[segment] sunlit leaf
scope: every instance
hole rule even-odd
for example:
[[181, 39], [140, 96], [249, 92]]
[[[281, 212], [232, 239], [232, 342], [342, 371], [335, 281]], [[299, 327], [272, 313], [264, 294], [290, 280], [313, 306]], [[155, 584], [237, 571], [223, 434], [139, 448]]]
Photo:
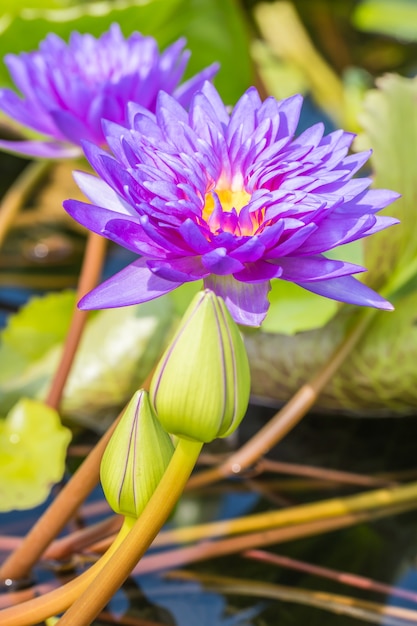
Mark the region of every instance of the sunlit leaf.
[[101, 311], [88, 324], [78, 351], [65, 389], [62, 408], [64, 413], [75, 416], [84, 423], [98, 412], [114, 416], [114, 407], [120, 407], [143, 382], [161, 354], [169, 331], [172, 325], [172, 308], [169, 298], [161, 298], [141, 305]]
[[269, 94], [278, 99], [283, 99], [291, 96], [297, 93], [305, 94], [309, 88], [309, 82], [302, 70], [296, 63], [291, 60], [281, 59], [274, 55], [271, 50], [265, 43], [260, 40], [255, 40], [251, 46], [251, 52], [262, 80]]
[[414, 0], [362, 0], [356, 7], [353, 13], [352, 20], [355, 27], [361, 30], [369, 32], [379, 33], [399, 38], [404, 40], [413, 41], [417, 41], [417, 6]]
[[58, 413], [41, 402], [29, 399], [22, 399], [13, 408], [5, 419], [0, 421], [0, 511], [4, 512], [16, 509], [27, 509], [41, 504], [49, 494], [51, 487], [62, 478], [65, 467], [66, 450], [71, 438], [70, 431], [61, 425]]
[[[397, 308], [392, 312], [377, 312], [364, 336], [321, 393], [316, 405], [318, 410], [327, 409], [364, 413], [368, 416], [414, 413], [417, 406], [417, 371], [415, 365], [417, 357], [417, 327], [416, 323], [417, 293], [413, 293], [393, 302]], [[307, 381], [323, 367], [343, 340], [355, 320], [352, 307], [345, 307], [324, 327], [290, 336], [262, 332], [245, 337], [251, 366], [253, 395], [284, 403]]]
[[270, 294], [270, 307], [262, 328], [265, 332], [278, 333], [289, 335], [302, 331], [323, 326], [337, 312], [338, 304], [332, 300], [318, 296], [292, 283], [278, 280], [272, 282], [272, 288]]
[[371, 270], [370, 275], [372, 286], [379, 287], [389, 281], [392, 287], [396, 286], [402, 278], [403, 272], [411, 274], [416, 271], [417, 249], [416, 207], [417, 195], [417, 79], [411, 79], [389, 74], [376, 81], [378, 89], [370, 91], [365, 98], [364, 110], [360, 117], [360, 122], [365, 132], [358, 139], [355, 145], [357, 149], [372, 148], [371, 164], [374, 171], [374, 187], [392, 189], [403, 196], [380, 213], [397, 217], [401, 221], [400, 225], [388, 229], [364, 240], [365, 252], [365, 266]]
[[[93, 314], [89, 319], [66, 386], [62, 406], [62, 413], [76, 415], [85, 423], [92, 425], [97, 412], [114, 416], [115, 407], [120, 407], [146, 377], [162, 351], [167, 333], [171, 327], [173, 316], [172, 300], [166, 297], [142, 305], [102, 311]], [[34, 298], [15, 315], [10, 317], [8, 325], [2, 334], [0, 348], [0, 410], [6, 413], [22, 395], [43, 399], [48, 392], [52, 377], [58, 365], [63, 344], [75, 302], [75, 294], [71, 291]]]
[[19, 312], [9, 318], [8, 324], [1, 335], [0, 355], [2, 350], [6, 348], [12, 350], [28, 360], [35, 360], [44, 355], [49, 348], [65, 338], [72, 312], [75, 306], [75, 294], [72, 290], [59, 293], [52, 293], [44, 297], [33, 297], [26, 306], [22, 307]]

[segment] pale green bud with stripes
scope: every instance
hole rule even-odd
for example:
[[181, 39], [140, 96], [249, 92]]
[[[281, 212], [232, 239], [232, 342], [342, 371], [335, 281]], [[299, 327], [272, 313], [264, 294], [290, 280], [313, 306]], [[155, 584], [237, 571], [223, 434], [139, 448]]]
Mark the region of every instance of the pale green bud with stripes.
[[156, 418], [150, 405], [148, 393], [140, 389], [131, 399], [105, 450], [101, 463], [100, 476], [104, 493], [109, 504], [116, 513], [135, 518], [139, 517], [158, 485], [170, 461], [174, 451], [173, 445], [169, 436]]
[[236, 429], [245, 415], [249, 401], [250, 385], [250, 375], [248, 359], [243, 340], [238, 327], [232, 318], [223, 299], [207, 289], [198, 293], [190, 304], [176, 333], [158, 365], [153, 376], [150, 388], [150, 399], [156, 414], [162, 425], [167, 431], [179, 437], [202, 442], [209, 442], [218, 437], [226, 437]]

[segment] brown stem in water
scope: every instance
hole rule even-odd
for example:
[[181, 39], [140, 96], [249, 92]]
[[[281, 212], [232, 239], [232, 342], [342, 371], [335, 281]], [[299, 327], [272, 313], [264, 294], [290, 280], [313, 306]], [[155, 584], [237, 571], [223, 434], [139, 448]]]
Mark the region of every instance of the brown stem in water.
[[417, 593], [408, 589], [404, 589], [376, 581], [366, 577], [313, 564], [268, 552], [261, 550], [251, 549], [243, 553], [244, 557], [305, 573], [309, 575], [325, 578], [343, 584], [374, 592], [381, 593], [388, 596], [393, 596], [417, 603]]
[[[26, 536], [17, 549], [5, 560], [0, 569], [0, 580], [17, 579], [25, 576], [47, 547], [64, 526], [67, 521], [76, 511], [80, 505], [98, 482], [100, 461], [107, 442], [113, 430], [114, 425], [103, 437], [78, 470]], [[75, 308], [70, 328], [65, 343], [61, 360], [51, 386], [46, 402], [48, 406], [58, 409], [64, 388], [78, 345], [80, 341], [87, 317], [87, 312]], [[105, 239], [93, 233], [89, 233], [88, 239], [77, 291], [77, 300], [96, 285], [102, 268], [106, 246]]]
[[74, 474], [70, 480], [60, 492], [22, 541], [19, 546], [5, 561], [0, 569], [0, 580], [14, 580], [24, 577], [40, 557], [51, 542], [77, 510], [81, 504], [98, 482], [100, 462], [104, 451], [118, 421], [117, 419], [99, 441], [93, 450]]

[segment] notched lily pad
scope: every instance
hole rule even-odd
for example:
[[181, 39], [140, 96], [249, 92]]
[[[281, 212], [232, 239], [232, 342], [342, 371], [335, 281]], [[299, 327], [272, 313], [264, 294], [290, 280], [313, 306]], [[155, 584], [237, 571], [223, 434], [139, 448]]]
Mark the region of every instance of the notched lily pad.
[[70, 430], [62, 426], [58, 413], [53, 409], [38, 401], [26, 398], [21, 400], [14, 406], [5, 419], [0, 421], [0, 511], [4, 512], [16, 509], [27, 509], [41, 504], [47, 497], [53, 484], [61, 480], [64, 472], [66, 451], [71, 438]]

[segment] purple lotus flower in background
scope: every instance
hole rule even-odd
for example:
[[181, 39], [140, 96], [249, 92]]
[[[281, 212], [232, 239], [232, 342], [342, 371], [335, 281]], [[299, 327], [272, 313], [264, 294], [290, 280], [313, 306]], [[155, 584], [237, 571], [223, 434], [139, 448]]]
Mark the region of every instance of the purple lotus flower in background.
[[116, 23], [107, 32], [97, 39], [89, 34], [72, 33], [68, 44], [55, 34], [49, 34], [41, 43], [37, 51], [15, 55], [6, 55], [5, 62], [16, 86], [23, 96], [23, 100], [11, 89], [0, 89], [0, 110], [21, 124], [50, 138], [53, 141], [0, 141], [0, 148], [25, 155], [47, 158], [59, 158], [72, 157], [82, 153], [81, 142], [86, 139], [101, 146], [105, 143], [101, 122], [102, 117], [123, 125], [126, 118], [126, 105], [130, 100], [154, 112], [158, 93], [161, 89], [171, 94], [185, 107], [189, 104], [192, 94], [217, 72], [218, 66], [212, 65], [179, 86], [190, 55], [189, 51], [184, 50], [185, 40], [181, 38], [160, 54], [156, 41], [137, 32], [125, 39]]
[[106, 138], [114, 157], [91, 144], [85, 144], [86, 156], [100, 177], [76, 172], [77, 183], [93, 204], [70, 200], [64, 203], [66, 210], [83, 225], [140, 255], [133, 263], [86, 295], [80, 302], [81, 308], [89, 309], [121, 306], [144, 302], [166, 293], [187, 282], [203, 279], [204, 285], [223, 297], [235, 321], [245, 325], [260, 325], [267, 312], [270, 280], [276, 278], [291, 281], [311, 291], [336, 300], [385, 309], [393, 309], [388, 302], [351, 276], [365, 268], [345, 262], [326, 258], [323, 253], [335, 247], [374, 233], [396, 222], [393, 218], [374, 215], [398, 196], [388, 190], [368, 190], [370, 178], [351, 178], [369, 156], [369, 152], [346, 156], [354, 135], [340, 130], [323, 137], [323, 124], [317, 124], [295, 138], [302, 98], [298, 95], [279, 102], [270, 97], [262, 103], [256, 89], [251, 88], [243, 95], [230, 114], [212, 84], [206, 83], [193, 99], [188, 112], [174, 99], [165, 93], [159, 95], [155, 115], [133, 104], [129, 108], [129, 130], [110, 122], [104, 124]]

